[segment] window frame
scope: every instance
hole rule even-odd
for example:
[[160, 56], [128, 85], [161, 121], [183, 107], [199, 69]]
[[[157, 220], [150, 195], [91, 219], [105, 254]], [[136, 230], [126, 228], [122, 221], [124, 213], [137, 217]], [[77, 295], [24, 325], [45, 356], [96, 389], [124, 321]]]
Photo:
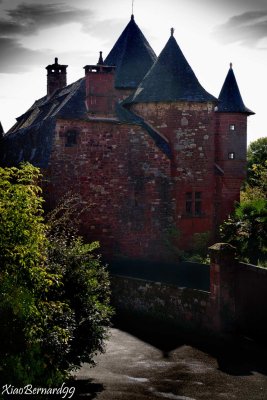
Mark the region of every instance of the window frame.
[[185, 197], [185, 209], [186, 215], [191, 215], [192, 217], [193, 213], [193, 192], [186, 192]]
[[185, 215], [188, 217], [199, 217], [203, 216], [203, 212], [202, 208], [203, 200], [202, 192], [198, 191], [193, 191], [189, 192], [185, 192]]

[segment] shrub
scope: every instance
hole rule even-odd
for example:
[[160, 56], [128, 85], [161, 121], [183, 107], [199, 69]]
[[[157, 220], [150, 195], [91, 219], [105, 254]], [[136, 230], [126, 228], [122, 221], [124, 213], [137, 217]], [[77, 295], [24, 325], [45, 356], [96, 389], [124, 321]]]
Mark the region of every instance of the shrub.
[[44, 223], [41, 193], [37, 183], [40, 178], [40, 171], [28, 163], [19, 168], [0, 168], [0, 283], [1, 287], [0, 298], [0, 316], [1, 320], [0, 341], [0, 365], [1, 381], [7, 384], [20, 385], [28, 384], [49, 386], [62, 383], [73, 369], [77, 368], [84, 362], [93, 363], [93, 357], [96, 352], [103, 351], [111, 310], [109, 306], [109, 285], [108, 276], [99, 256], [94, 254], [94, 250], [98, 247], [97, 243], [86, 244], [76, 235], [74, 230], [54, 229]]
[[237, 247], [237, 254], [241, 260], [258, 265], [266, 266], [267, 262], [267, 201], [264, 199], [259, 199], [255, 200], [247, 200], [237, 204], [234, 213], [222, 225], [220, 231], [222, 239]]

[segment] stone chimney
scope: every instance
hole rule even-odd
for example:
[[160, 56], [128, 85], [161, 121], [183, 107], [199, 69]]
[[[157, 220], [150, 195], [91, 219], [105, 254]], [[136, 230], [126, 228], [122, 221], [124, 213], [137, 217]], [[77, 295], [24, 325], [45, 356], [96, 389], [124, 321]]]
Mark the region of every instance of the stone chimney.
[[101, 51], [97, 65], [87, 65], [84, 67], [85, 71], [86, 81], [86, 102], [87, 108], [89, 115], [93, 116], [104, 117], [115, 117], [115, 104], [117, 96], [117, 92], [114, 86], [115, 72], [116, 66], [105, 66], [103, 59]]
[[69, 65], [62, 65], [58, 64], [58, 58], [55, 58], [55, 63], [46, 67], [47, 71], [47, 96], [50, 97], [53, 95], [56, 90], [61, 89], [66, 86], [67, 82], [67, 74], [66, 70], [68, 66]]

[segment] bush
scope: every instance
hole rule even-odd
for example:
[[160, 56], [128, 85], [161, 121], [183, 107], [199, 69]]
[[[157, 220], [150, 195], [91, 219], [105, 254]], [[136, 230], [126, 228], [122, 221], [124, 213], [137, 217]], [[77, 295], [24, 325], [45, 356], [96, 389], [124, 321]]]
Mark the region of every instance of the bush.
[[111, 312], [109, 305], [109, 285], [108, 276], [99, 256], [94, 255], [94, 250], [98, 247], [97, 243], [85, 244], [72, 229], [57, 229], [55, 221], [48, 226], [44, 223], [41, 192], [36, 182], [40, 179], [40, 171], [27, 163], [20, 168], [0, 168], [0, 283], [1, 287], [0, 300], [0, 316], [1, 320], [0, 341], [0, 369], [2, 382], [6, 384], [21, 385], [28, 384], [50, 386], [62, 383], [74, 368], [78, 368], [82, 362], [93, 363], [93, 357], [96, 352], [103, 350]]
[[267, 201], [264, 199], [256, 199], [252, 200], [247, 200], [237, 204], [234, 213], [221, 226], [221, 238], [233, 245], [237, 248], [237, 253], [240, 259], [246, 262], [258, 265], [266, 266], [267, 262]]
[[[84, 243], [82, 238], [77, 234], [79, 221], [76, 211], [79, 206], [79, 199], [76, 197], [66, 197], [48, 217], [48, 235], [49, 241], [48, 258], [50, 267], [53, 273], [62, 275], [63, 286], [61, 291], [57, 291], [54, 295], [59, 300], [69, 304], [75, 315], [75, 325], [72, 334], [72, 340], [70, 349], [66, 355], [66, 359], [73, 368], [78, 367], [84, 362], [94, 364], [93, 357], [98, 351], [104, 351], [104, 341], [112, 312], [109, 302], [110, 292], [108, 274], [107, 269], [103, 266], [100, 255], [95, 255], [95, 250], [99, 249], [99, 243], [95, 242], [88, 244]], [[76, 218], [74, 218], [73, 211], [75, 212]]]

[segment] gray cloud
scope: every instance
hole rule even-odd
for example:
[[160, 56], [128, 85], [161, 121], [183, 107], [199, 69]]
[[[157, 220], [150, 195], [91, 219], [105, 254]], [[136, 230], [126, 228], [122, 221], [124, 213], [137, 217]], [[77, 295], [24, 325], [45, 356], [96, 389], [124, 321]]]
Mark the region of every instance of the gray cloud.
[[15, 9], [6, 10], [6, 18], [0, 18], [0, 36], [29, 35], [35, 33], [44, 28], [66, 24], [72, 22], [78, 22], [85, 26], [89, 24], [89, 20], [92, 16], [92, 11], [79, 9], [62, 3], [34, 4], [19, 4]]
[[43, 61], [43, 63], [47, 62], [47, 56], [50, 55], [49, 49], [44, 55], [44, 52], [38, 51], [34, 51], [26, 48], [21, 45], [18, 40], [11, 38], [0, 38], [0, 47], [1, 51], [0, 64], [0, 73], [11, 73], [26, 72], [29, 65], [40, 65]]
[[267, 37], [267, 11], [266, 9], [263, 11], [256, 11], [246, 12], [242, 14], [234, 16], [231, 18], [224, 24], [216, 27], [214, 33], [218, 40], [226, 44], [230, 43], [239, 42], [243, 45], [251, 47], [255, 46], [260, 40]]
[[5, 17], [0, 18], [0, 73], [14, 73], [27, 71], [29, 65], [37, 65], [43, 62], [47, 62], [47, 56], [52, 54], [52, 51], [42, 50], [34, 51], [23, 46], [23, 37], [29, 36], [35, 34], [43, 29], [57, 26], [61, 26], [72, 22], [76, 22], [80, 23], [84, 30], [91, 25], [93, 14], [91, 10], [85, 9], [79, 9], [67, 4], [58, 2], [59, 3], [37, 4], [29, 4], [23, 3], [14, 8], [5, 11]]
[[6, 10], [5, 17], [0, 18], [0, 52], [1, 56], [0, 63], [0, 73], [13, 73], [26, 71], [30, 65], [40, 64], [42, 62], [47, 62], [47, 55], [52, 56], [52, 51], [35, 51], [29, 49], [23, 45], [23, 38], [35, 34], [40, 31], [47, 28], [64, 25], [73, 22], [80, 23], [82, 31], [96, 37], [102, 41], [102, 45], [105, 49], [99, 48], [101, 50], [109, 49], [121, 32], [123, 27], [124, 22], [119, 19], [96, 21], [92, 11], [87, 9], [76, 8], [67, 3], [71, 0], [65, 0], [62, 2], [43, 4], [33, 4], [27, 3], [18, 4], [15, 8]]

